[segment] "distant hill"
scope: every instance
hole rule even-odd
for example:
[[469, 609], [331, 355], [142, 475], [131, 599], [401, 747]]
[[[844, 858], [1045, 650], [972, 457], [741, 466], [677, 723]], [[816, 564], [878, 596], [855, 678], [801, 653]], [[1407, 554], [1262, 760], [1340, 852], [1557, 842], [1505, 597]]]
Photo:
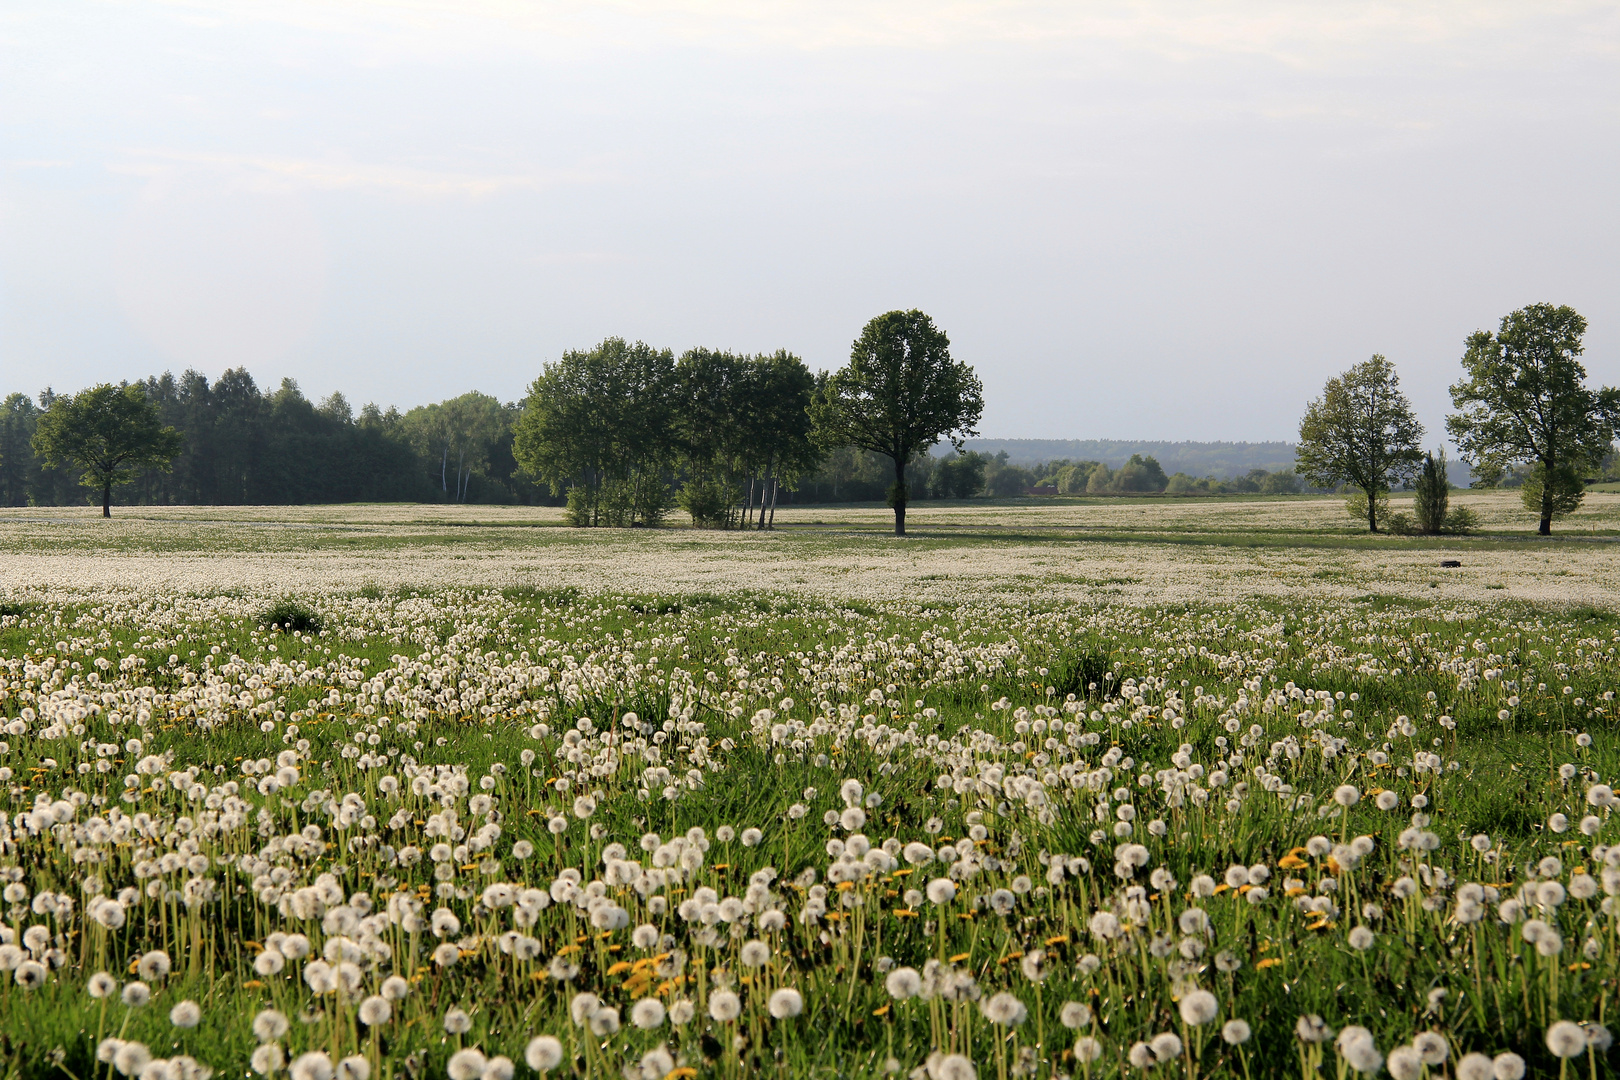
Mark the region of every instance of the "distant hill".
[[[1059, 459], [1099, 461], [1112, 467], [1123, 465], [1133, 454], [1155, 457], [1166, 473], [1183, 472], [1194, 477], [1212, 476], [1223, 479], [1243, 475], [1256, 468], [1275, 471], [1293, 466], [1295, 454], [1294, 444], [1285, 442], [1180, 442], [1112, 440], [970, 439], [967, 448], [992, 457], [1005, 450], [1010, 464], [1029, 465]], [[936, 455], [951, 452], [947, 442], [933, 449]]]

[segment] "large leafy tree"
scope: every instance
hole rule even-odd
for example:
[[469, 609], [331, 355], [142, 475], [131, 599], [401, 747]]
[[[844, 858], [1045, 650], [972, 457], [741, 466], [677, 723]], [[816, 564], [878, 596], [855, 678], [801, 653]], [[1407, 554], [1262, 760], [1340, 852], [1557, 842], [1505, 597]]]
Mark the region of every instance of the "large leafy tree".
[[1529, 463], [1535, 466], [1523, 489], [1526, 507], [1539, 516], [1538, 533], [1549, 536], [1553, 518], [1576, 509], [1585, 494], [1580, 472], [1601, 462], [1610, 449], [1620, 411], [1620, 390], [1608, 387], [1593, 391], [1585, 386], [1586, 371], [1579, 361], [1587, 321], [1571, 308], [1542, 303], [1515, 310], [1503, 318], [1497, 332], [1477, 331], [1469, 337], [1462, 361], [1467, 376], [1449, 389], [1457, 412], [1447, 418], [1447, 429], [1484, 484], [1494, 484], [1510, 464]]
[[748, 358], [731, 352], [696, 347], [683, 354], [674, 369], [674, 403], [671, 429], [686, 477], [680, 498], [696, 524], [729, 528], [736, 524], [740, 487], [739, 478], [754, 425], [743, 416], [754, 398]]
[[1299, 426], [1300, 442], [1296, 452], [1296, 473], [1317, 487], [1333, 487], [1341, 483], [1351, 484], [1366, 493], [1368, 530], [1378, 532], [1378, 498], [1417, 472], [1424, 457], [1420, 446], [1423, 431], [1400, 387], [1394, 367], [1380, 354], [1328, 380], [1322, 396], [1309, 404]]
[[783, 349], [773, 354], [756, 356], [751, 363], [758, 389], [750, 448], [754, 464], [764, 482], [761, 489], [758, 528], [767, 528], [766, 499], [768, 494], [772, 528], [778, 490], [784, 484], [791, 488], [822, 461], [823, 451], [814, 441], [810, 410], [814, 398], [815, 378], [801, 359]]
[[924, 312], [915, 310], [888, 312], [869, 321], [853, 345], [849, 364], [821, 381], [811, 411], [819, 444], [825, 447], [853, 446], [890, 457], [895, 480], [888, 497], [895, 513], [894, 535], [904, 535], [907, 503], [906, 463], [944, 437], [960, 450], [965, 437], [974, 435], [983, 410], [982, 384], [970, 365], [951, 359], [948, 337]]
[[576, 524], [655, 524], [668, 508], [668, 470], [671, 454], [673, 353], [611, 337], [591, 351], [567, 351], [559, 361], [546, 365], [532, 386], [514, 433], [513, 454], [522, 469], [548, 483], [556, 494], [568, 489], [570, 519]]
[[51, 465], [68, 464], [83, 470], [80, 483], [100, 491], [104, 517], [110, 517], [111, 488], [134, 479], [144, 469], [166, 469], [182, 449], [183, 439], [179, 432], [162, 424], [156, 406], [148, 399], [142, 386], [101, 384], [76, 394], [57, 396], [38, 421], [32, 442], [36, 451]]
[[0, 506], [24, 506], [30, 501], [38, 471], [38, 463], [30, 444], [41, 412], [25, 394], [11, 393], [0, 404]]
[[[400, 419], [405, 436], [423, 460], [436, 468], [443, 496], [450, 501], [467, 502], [473, 472], [486, 472], [500, 445], [510, 438], [511, 417], [499, 400], [489, 395], [474, 391], [446, 401], [414, 408]], [[448, 479], [457, 477], [453, 488]]]

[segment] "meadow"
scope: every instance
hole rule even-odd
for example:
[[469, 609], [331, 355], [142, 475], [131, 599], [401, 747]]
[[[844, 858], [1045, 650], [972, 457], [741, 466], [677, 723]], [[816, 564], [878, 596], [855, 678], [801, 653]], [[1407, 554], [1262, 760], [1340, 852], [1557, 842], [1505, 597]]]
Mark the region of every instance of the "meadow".
[[735, 1077], [1396, 1077], [1608, 1076], [1607, 1003], [1620, 975], [1620, 843], [1608, 845], [1620, 624], [1620, 495], [1595, 493], [1558, 539], [1537, 542], [1511, 494], [1466, 494], [1485, 530], [1468, 538], [1365, 537], [1335, 499], [1087, 500], [915, 505], [910, 538], [884, 536], [883, 507], [781, 509], [772, 534], [562, 529], [556, 512], [480, 507], [127, 508], [105, 523], [78, 509], [0, 510], [0, 1070], [15, 1077], [290, 1078]]

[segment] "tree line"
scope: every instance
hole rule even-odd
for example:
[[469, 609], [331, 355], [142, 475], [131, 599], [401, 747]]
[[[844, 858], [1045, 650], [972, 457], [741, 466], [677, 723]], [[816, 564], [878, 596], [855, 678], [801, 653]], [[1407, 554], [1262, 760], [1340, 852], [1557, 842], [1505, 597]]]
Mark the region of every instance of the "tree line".
[[[263, 392], [245, 369], [231, 369], [213, 383], [196, 371], [152, 377], [138, 383], [91, 388], [75, 396], [45, 390], [36, 401], [14, 392], [0, 404], [0, 506], [63, 505], [82, 501], [81, 476], [96, 474], [89, 486], [96, 501], [162, 505], [284, 504], [359, 501], [430, 501], [539, 502], [550, 498], [542, 487], [521, 475], [511, 455], [512, 429], [520, 409], [478, 392], [404, 412], [367, 405], [356, 414], [340, 392], [313, 403], [291, 379], [271, 391]], [[147, 444], [147, 453], [116, 460], [77, 439], [118, 437]], [[126, 427], [142, 416], [151, 430]]]
[[[1474, 487], [1493, 487], [1516, 472], [1525, 509], [1537, 516], [1539, 535], [1550, 535], [1552, 521], [1577, 509], [1589, 482], [1612, 453], [1616, 425], [1620, 422], [1620, 389], [1588, 389], [1581, 356], [1587, 321], [1571, 308], [1541, 302], [1504, 315], [1496, 332], [1480, 330], [1468, 337], [1462, 359], [1463, 378], [1449, 388], [1454, 411], [1446, 420], [1446, 429], [1475, 473]], [[1374, 533], [1387, 525], [1418, 532], [1467, 531], [1472, 515], [1449, 508], [1444, 452], [1426, 452], [1422, 447], [1423, 430], [1400, 386], [1394, 366], [1383, 355], [1376, 355], [1327, 381], [1322, 396], [1310, 402], [1300, 423], [1296, 470], [1306, 481], [1325, 487], [1343, 483], [1360, 489], [1348, 506]], [[1399, 484], [1412, 484], [1416, 493], [1410, 522], [1389, 512], [1388, 492]]]
[[[1296, 467], [1224, 479], [1167, 474], [1151, 454], [1135, 454], [1117, 469], [1098, 461], [1060, 459], [1029, 467], [963, 449], [983, 411], [982, 387], [972, 367], [951, 358], [948, 338], [923, 312], [897, 310], [870, 320], [854, 343], [847, 366], [818, 376], [786, 350], [752, 356], [698, 347], [681, 354], [615, 338], [544, 365], [523, 403], [506, 403], [477, 392], [405, 412], [368, 405], [356, 414], [341, 393], [311, 403], [290, 379], [268, 394], [242, 369], [228, 371], [212, 384], [197, 372], [32, 399], [14, 393], [0, 405], [0, 505], [51, 505], [75, 501], [82, 485], [109, 515], [114, 500], [152, 504], [224, 504], [422, 500], [561, 503], [575, 526], [657, 526], [678, 506], [699, 526], [768, 528], [785, 493], [817, 502], [885, 498], [901, 534], [911, 499], [1052, 494], [1210, 493], [1358, 489], [1349, 507], [1373, 531], [1467, 531], [1468, 511], [1448, 507], [1445, 453], [1431, 454], [1392, 364], [1380, 354], [1330, 379], [1301, 421]], [[1553, 520], [1578, 508], [1588, 481], [1609, 460], [1620, 411], [1620, 390], [1587, 388], [1579, 358], [1587, 322], [1571, 308], [1537, 303], [1504, 316], [1498, 330], [1468, 337], [1447, 429], [1476, 475], [1475, 486], [1516, 485], [1546, 536]], [[1404, 485], [1416, 491], [1412, 515], [1390, 514], [1388, 493]], [[942, 458], [928, 452], [944, 440], [957, 451]]]
[[678, 505], [700, 526], [766, 528], [783, 491], [814, 480], [827, 461], [852, 453], [887, 458], [890, 477], [884, 491], [900, 534], [913, 489], [906, 472], [943, 438], [960, 445], [982, 414], [982, 389], [970, 366], [951, 359], [948, 337], [921, 311], [895, 311], [869, 321], [843, 369], [817, 376], [788, 351], [749, 356], [698, 347], [681, 354], [615, 338], [544, 365], [523, 404], [506, 404], [478, 392], [401, 413], [367, 404], [357, 416], [341, 393], [311, 403], [291, 379], [265, 394], [245, 370], [230, 370], [214, 383], [195, 371], [59, 395], [48, 389], [35, 401], [13, 393], [0, 409], [0, 505], [53, 505], [77, 501], [76, 487], [87, 487], [109, 517], [114, 500], [152, 504], [224, 504], [423, 500], [563, 503], [570, 523], [581, 526], [656, 526]]

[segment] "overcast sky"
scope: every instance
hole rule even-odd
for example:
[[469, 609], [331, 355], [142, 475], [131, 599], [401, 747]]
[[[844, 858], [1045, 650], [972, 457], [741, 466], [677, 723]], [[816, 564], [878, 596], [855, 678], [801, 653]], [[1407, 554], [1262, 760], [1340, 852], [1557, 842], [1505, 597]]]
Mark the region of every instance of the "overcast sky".
[[1437, 443], [1466, 334], [1531, 301], [1570, 303], [1590, 319], [1585, 362], [1594, 380], [1620, 384], [1620, 6], [1612, 2], [920, 3], [877, 0], [602, 2], [287, 0], [8, 0], [0, 9], [0, 391], [65, 389], [193, 366], [211, 376], [245, 364], [264, 385], [292, 375], [314, 399], [331, 392], [403, 408], [475, 389], [517, 400], [544, 361], [614, 334], [672, 348], [791, 349], [817, 368], [841, 365], [864, 320], [895, 307], [928, 311], [986, 383], [986, 436], [1060, 438], [1291, 439], [1302, 407], [1328, 376], [1379, 351], [1391, 358]]

